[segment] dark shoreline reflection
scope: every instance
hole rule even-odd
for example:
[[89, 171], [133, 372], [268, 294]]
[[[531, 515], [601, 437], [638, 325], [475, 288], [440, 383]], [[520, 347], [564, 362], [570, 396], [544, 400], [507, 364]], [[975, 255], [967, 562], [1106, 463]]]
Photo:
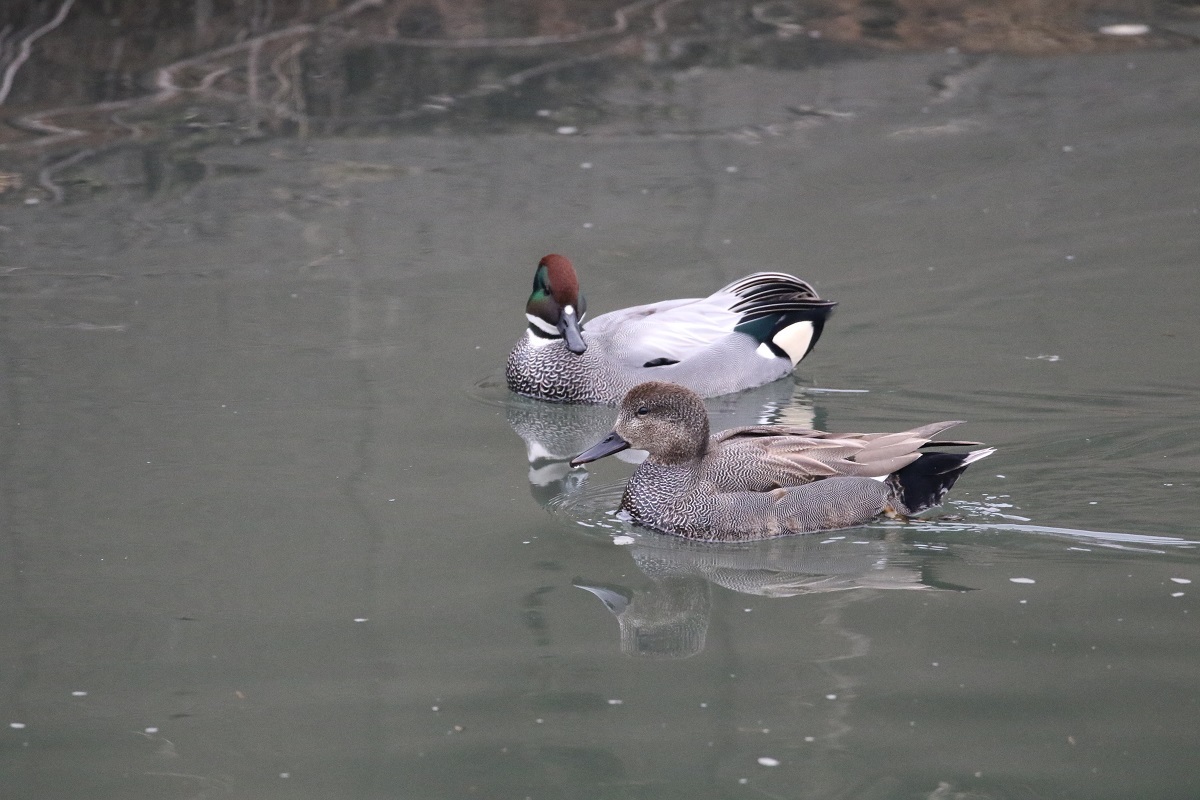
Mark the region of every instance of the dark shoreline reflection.
[[913, 555], [898, 530], [849, 529], [842, 531], [794, 536], [759, 542], [730, 544], [698, 543], [650, 532], [639, 533], [629, 547], [634, 563], [653, 582], [640, 588], [581, 578], [574, 579], [573, 585], [596, 596], [618, 618], [621, 653], [634, 657], [684, 659], [704, 650], [712, 603], [712, 584], [737, 593], [772, 598], [863, 589], [886, 590], [964, 590], [968, 588], [939, 583], [929, 575], [928, 554]]

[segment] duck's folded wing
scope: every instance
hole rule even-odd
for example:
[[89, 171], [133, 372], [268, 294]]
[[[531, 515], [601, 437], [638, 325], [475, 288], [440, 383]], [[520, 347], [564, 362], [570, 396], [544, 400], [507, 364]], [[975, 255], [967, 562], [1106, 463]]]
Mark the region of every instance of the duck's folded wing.
[[862, 433], [834, 434], [806, 429], [775, 426], [748, 426], [721, 432], [711, 439], [709, 455], [706, 460], [706, 476], [717, 488], [727, 491], [770, 491], [777, 488], [802, 485], [824, 478], [842, 476], [882, 478], [906, 466], [919, 458], [921, 449], [929, 445], [948, 445], [971, 444], [962, 442], [931, 442], [930, 437], [960, 422], [946, 421], [896, 433]]
[[899, 436], [920, 438], [933, 445], [978, 445], [978, 442], [951, 441], [931, 441], [936, 434], [963, 423], [960, 419], [933, 423], [898, 433], [834, 433], [795, 426], [779, 425], [759, 425], [741, 426], [723, 430], [712, 435], [711, 440], [714, 444], [722, 441], [745, 438], [794, 436], [813, 439], [828, 440], [853, 440], [872, 441]]
[[[796, 363], [806, 354], [819, 337], [823, 325], [836, 303], [820, 299], [810, 284], [793, 276], [782, 273], [760, 272], [738, 279], [708, 297], [665, 301], [610, 312], [585, 324], [585, 329], [591, 337], [610, 339], [612, 346], [608, 351], [631, 367], [658, 366], [683, 362], [716, 346], [738, 330], [761, 343], [770, 342]], [[803, 321], [803, 337], [797, 332], [785, 340], [778, 339], [780, 333]]]
[[795, 436], [741, 438], [711, 449], [705, 460], [704, 478], [714, 490], [728, 492], [737, 491], [766, 492], [782, 487], [802, 485], [817, 480], [842, 474], [839, 464], [848, 454], [858, 452], [862, 447], [851, 445], [848, 452], [837, 444], [818, 439]]
[[675, 300], [623, 309], [605, 314], [586, 324], [585, 329], [590, 336], [609, 338], [614, 346], [609, 351], [623, 362], [639, 367], [650, 363], [661, 364], [682, 362], [707, 349], [734, 332], [742, 316], [729, 309], [730, 299], [718, 294], [708, 298]]

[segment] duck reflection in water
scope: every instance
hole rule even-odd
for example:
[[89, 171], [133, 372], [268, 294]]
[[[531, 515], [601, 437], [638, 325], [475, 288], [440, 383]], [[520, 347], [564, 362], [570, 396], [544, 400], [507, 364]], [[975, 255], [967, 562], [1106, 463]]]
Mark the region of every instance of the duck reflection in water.
[[628, 549], [636, 565], [652, 582], [639, 589], [578, 578], [572, 584], [596, 596], [618, 619], [621, 653], [633, 657], [673, 659], [689, 658], [704, 650], [712, 605], [712, 584], [740, 594], [776, 598], [858, 590], [963, 590], [967, 589], [933, 579], [927, 552], [917, 556], [904, 542], [899, 531], [858, 530], [847, 534], [813, 535], [735, 544], [698, 543], [652, 533], [636, 533]]

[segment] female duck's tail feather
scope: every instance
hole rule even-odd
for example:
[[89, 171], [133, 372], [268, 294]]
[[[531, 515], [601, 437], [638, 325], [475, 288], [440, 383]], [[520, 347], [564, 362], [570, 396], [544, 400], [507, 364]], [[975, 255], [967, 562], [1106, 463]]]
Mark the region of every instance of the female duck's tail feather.
[[[903, 515], [916, 514], [929, 508], [940, 505], [946, 494], [969, 465], [994, 453], [995, 448], [986, 448], [962, 454], [935, 452], [923, 453], [920, 458], [889, 476], [887, 482], [892, 492], [892, 510]], [[934, 441], [934, 445], [951, 443]]]

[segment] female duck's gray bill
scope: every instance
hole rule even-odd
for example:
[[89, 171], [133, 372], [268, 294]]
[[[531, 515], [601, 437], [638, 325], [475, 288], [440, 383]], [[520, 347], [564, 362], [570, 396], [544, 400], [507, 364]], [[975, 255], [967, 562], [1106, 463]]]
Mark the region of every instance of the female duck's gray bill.
[[606, 456], [628, 449], [630, 445], [614, 430], [605, 439], [578, 455], [569, 462], [570, 466], [574, 467], [597, 460]]
[[569, 306], [563, 312], [558, 325], [559, 330], [562, 334], [570, 351], [578, 355], [586, 351], [587, 345], [583, 339], [579, 322], [574, 309]]

